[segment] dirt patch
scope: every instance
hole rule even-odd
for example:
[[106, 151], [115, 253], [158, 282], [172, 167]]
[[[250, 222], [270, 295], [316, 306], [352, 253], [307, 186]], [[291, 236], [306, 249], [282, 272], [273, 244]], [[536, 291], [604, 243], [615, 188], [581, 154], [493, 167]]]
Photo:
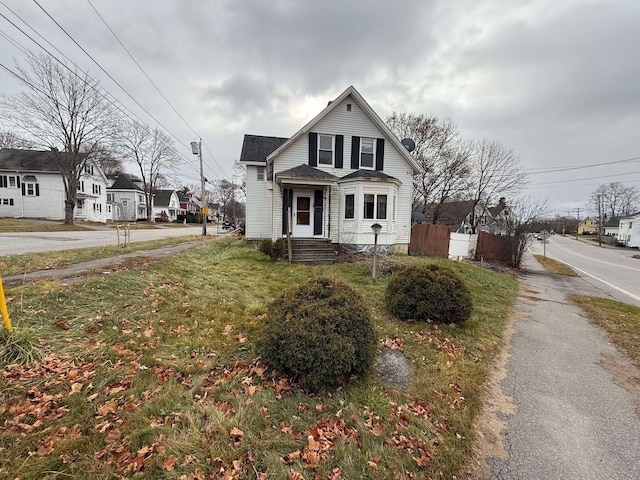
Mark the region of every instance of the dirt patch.
[[545, 300], [540, 298], [527, 295], [519, 295], [520, 298], [526, 299], [534, 301], [545, 301]]
[[603, 368], [613, 376], [614, 383], [631, 393], [634, 399], [636, 414], [640, 417], [640, 373], [633, 366], [621, 364], [610, 354], [603, 354], [603, 358], [600, 363]]

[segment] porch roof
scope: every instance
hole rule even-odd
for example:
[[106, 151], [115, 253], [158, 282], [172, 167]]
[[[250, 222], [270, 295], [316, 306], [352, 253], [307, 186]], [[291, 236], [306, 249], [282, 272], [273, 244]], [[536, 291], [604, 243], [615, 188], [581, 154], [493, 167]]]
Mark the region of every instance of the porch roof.
[[325, 184], [332, 183], [338, 180], [339, 178], [329, 173], [302, 163], [301, 165], [276, 173], [276, 180], [279, 184], [286, 180], [289, 183], [303, 183]]

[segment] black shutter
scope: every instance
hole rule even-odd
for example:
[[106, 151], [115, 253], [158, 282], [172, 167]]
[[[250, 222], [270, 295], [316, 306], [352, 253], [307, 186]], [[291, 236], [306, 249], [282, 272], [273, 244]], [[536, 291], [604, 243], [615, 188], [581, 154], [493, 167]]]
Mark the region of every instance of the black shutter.
[[359, 169], [360, 159], [360, 137], [356, 136], [352, 137], [351, 161], [351, 168], [355, 170]]
[[286, 236], [287, 230], [288, 208], [292, 206], [293, 194], [292, 189], [285, 188], [283, 192], [283, 201], [282, 224], [282, 234]]
[[7, 176], [3, 175], [1, 176], [0, 177], [0, 188], [4, 188], [7, 187], [7, 181], [8, 183]]
[[21, 185], [21, 181], [19, 176], [17, 176], [16, 178], [17, 184], [18, 189]]
[[384, 147], [385, 143], [384, 139], [377, 139], [376, 152], [376, 161], [375, 170], [380, 171], [382, 171], [384, 166]]
[[25, 184], [23, 182], [22, 187], [22, 196], [25, 196], [26, 194]]
[[314, 207], [313, 230], [313, 234], [318, 235], [322, 234], [323, 214], [323, 190], [314, 190]]
[[336, 135], [335, 144], [335, 168], [343, 169], [343, 161], [344, 139], [344, 135]]
[[37, 182], [35, 185], [35, 195], [38, 196], [40, 195], [39, 186], [39, 185]]
[[317, 133], [309, 132], [309, 165], [313, 167], [317, 167], [318, 143]]

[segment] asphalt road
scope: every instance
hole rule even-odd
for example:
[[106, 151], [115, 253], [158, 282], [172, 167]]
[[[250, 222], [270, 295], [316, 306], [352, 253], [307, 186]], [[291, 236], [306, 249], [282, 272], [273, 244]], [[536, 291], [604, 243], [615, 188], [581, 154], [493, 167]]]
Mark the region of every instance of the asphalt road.
[[507, 402], [497, 412], [497, 418], [506, 419], [506, 429], [493, 436], [501, 439], [501, 454], [488, 454], [489, 478], [503, 480], [575, 479], [579, 480], [640, 479], [640, 397], [634, 377], [637, 373], [601, 333], [582, 316], [578, 308], [566, 302], [565, 295], [581, 289], [591, 289], [581, 278], [553, 276], [547, 273], [528, 255], [527, 270], [521, 277], [521, 291], [515, 307], [516, 315], [504, 380], [500, 383]]
[[[40, 252], [65, 250], [118, 244], [118, 236], [115, 228], [106, 228], [101, 230], [89, 231], [50, 232], [22, 232], [0, 233], [0, 256], [4, 256]], [[202, 231], [202, 226], [173, 227], [150, 229], [130, 230], [130, 242], [136, 242], [174, 237], [194, 235], [200, 235]], [[211, 230], [207, 229], [209, 234], [215, 234], [216, 230], [214, 225]]]
[[[640, 259], [635, 259], [631, 256], [640, 253], [637, 249], [609, 248], [587, 243], [583, 240], [577, 240], [573, 237], [565, 237], [558, 235], [553, 235], [548, 238], [546, 246], [546, 256], [562, 262], [572, 267], [582, 278], [596, 287], [606, 295], [619, 301], [640, 306]], [[542, 254], [545, 247], [541, 241], [535, 240], [531, 247], [531, 252]]]

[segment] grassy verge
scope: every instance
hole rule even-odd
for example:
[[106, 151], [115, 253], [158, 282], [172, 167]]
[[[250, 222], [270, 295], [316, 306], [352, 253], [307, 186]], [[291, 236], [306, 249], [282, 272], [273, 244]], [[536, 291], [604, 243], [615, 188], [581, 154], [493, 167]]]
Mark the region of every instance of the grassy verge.
[[640, 259], [640, 254], [636, 254], [631, 257], [635, 259]]
[[38, 232], [61, 231], [85, 231], [88, 229], [80, 225], [65, 225], [61, 222], [39, 222], [31, 220], [7, 218], [0, 218], [0, 233], [15, 232]]
[[[518, 287], [514, 278], [465, 264], [417, 257], [397, 258], [404, 263], [444, 263], [459, 272], [471, 289], [474, 302], [472, 317], [461, 326], [396, 322], [384, 308], [384, 290], [390, 276], [384, 272], [373, 282], [369, 266], [358, 263], [311, 267], [271, 261], [242, 240], [231, 239], [206, 243], [198, 248], [143, 267], [89, 280], [69, 288], [47, 282], [8, 290], [10, 314], [25, 346], [35, 345], [44, 357], [38, 363], [4, 365], [0, 381], [0, 473], [22, 479], [127, 477], [176, 479], [227, 478], [346, 478], [451, 478], [462, 473], [472, 454], [475, 434], [474, 421], [481, 408], [481, 386], [502, 343], [502, 332]], [[326, 395], [307, 395], [289, 379], [273, 372], [256, 357], [254, 343], [269, 303], [284, 290], [317, 276], [331, 276], [347, 283], [363, 296], [375, 322], [380, 347], [401, 349], [411, 365], [413, 377], [409, 391], [394, 390], [373, 373]]]
[[116, 245], [79, 249], [37, 253], [32, 253], [24, 255], [0, 256], [0, 275], [7, 276], [21, 274], [35, 271], [65, 267], [72, 264], [95, 259], [105, 258], [122, 254], [173, 245], [186, 242], [208, 240], [201, 236], [185, 236], [179, 237], [131, 243], [126, 247], [120, 247]]
[[613, 342], [617, 346], [628, 355], [634, 365], [640, 368], [640, 308], [624, 303], [597, 297], [572, 295], [568, 298], [576, 305], [581, 308], [589, 320], [602, 328]]
[[536, 259], [545, 269], [551, 273], [569, 276], [577, 276], [577, 274], [569, 267], [565, 264], [555, 260], [542, 256], [544, 255], [534, 254]]

